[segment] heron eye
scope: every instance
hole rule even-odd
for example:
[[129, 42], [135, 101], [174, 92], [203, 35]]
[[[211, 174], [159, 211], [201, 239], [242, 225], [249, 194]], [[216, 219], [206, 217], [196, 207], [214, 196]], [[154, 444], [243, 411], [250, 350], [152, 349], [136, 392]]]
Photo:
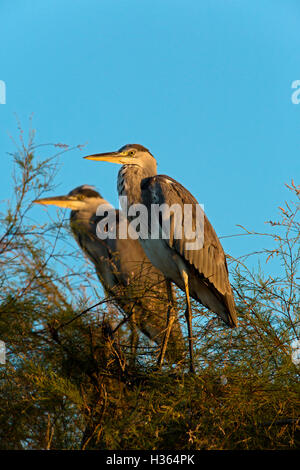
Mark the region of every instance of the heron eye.
[[132, 156], [133, 156], [135, 152], [132, 150], [130, 152], [129, 150], [129, 155]]

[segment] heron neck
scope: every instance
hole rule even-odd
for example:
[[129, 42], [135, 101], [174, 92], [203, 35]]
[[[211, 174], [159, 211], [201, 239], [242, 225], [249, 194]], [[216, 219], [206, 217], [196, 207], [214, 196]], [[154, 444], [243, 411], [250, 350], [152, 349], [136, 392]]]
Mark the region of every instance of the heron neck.
[[141, 202], [141, 184], [144, 179], [153, 176], [157, 174], [156, 169], [152, 168], [143, 168], [137, 165], [123, 165], [120, 170], [118, 176], [118, 192], [119, 196], [126, 196], [128, 201], [128, 205], [137, 204]]
[[73, 231], [78, 230], [82, 232], [87, 232], [96, 231], [96, 226], [95, 219], [98, 207], [101, 205], [107, 207], [107, 210], [114, 210], [113, 206], [106, 201], [102, 198], [98, 198], [100, 199], [96, 199], [84, 208], [80, 210], [72, 210], [70, 216], [70, 224]]

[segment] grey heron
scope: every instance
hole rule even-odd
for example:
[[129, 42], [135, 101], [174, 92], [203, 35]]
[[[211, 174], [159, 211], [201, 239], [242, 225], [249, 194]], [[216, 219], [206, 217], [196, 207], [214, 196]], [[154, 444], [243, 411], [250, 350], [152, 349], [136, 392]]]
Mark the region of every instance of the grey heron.
[[[37, 203], [71, 209], [70, 220], [71, 229], [76, 240], [83, 251], [95, 266], [97, 275], [104, 288], [105, 293], [112, 297], [129, 318], [133, 316], [139, 330], [162, 348], [164, 338], [166, 305], [173, 300], [173, 293], [165, 283], [164, 276], [151, 263], [145, 254], [137, 239], [127, 238], [118, 238], [121, 227], [127, 234], [128, 226], [128, 221], [121, 211], [115, 209], [92, 187], [88, 185], [83, 185], [74, 189], [67, 195], [44, 198], [33, 201]], [[184, 343], [180, 324], [177, 317], [170, 335], [170, 346], [167, 352], [168, 361], [174, 363], [181, 360], [184, 348]], [[100, 226], [99, 221], [103, 221], [107, 214], [115, 217], [116, 233], [114, 238], [105, 237], [99, 239], [99, 231], [107, 231], [107, 225]], [[102, 207], [101, 215], [97, 215], [99, 207]]]
[[[148, 210], [148, 235], [139, 238], [140, 242], [152, 264], [162, 272], [168, 282], [173, 281], [179, 288], [185, 292], [186, 300], [186, 318], [188, 329], [190, 361], [190, 371], [194, 372], [193, 354], [192, 315], [190, 296], [216, 314], [230, 327], [237, 327], [237, 317], [233, 293], [229, 280], [228, 269], [225, 254], [216, 233], [205, 214], [203, 212], [203, 247], [191, 250], [187, 249], [189, 240], [183, 231], [181, 239], [175, 239], [174, 232], [178, 232], [178, 222], [173, 217], [169, 224], [173, 226], [173, 235], [165, 238], [161, 236], [157, 238], [151, 236], [151, 231], [159, 226], [161, 234], [163, 229], [161, 218], [151, 214], [151, 206], [167, 204], [169, 207], [175, 204], [180, 205], [184, 214], [184, 206], [189, 205], [193, 208], [192, 221], [194, 225], [195, 210], [200, 206], [192, 194], [178, 182], [167, 175], [157, 175], [157, 164], [155, 159], [148, 149], [138, 144], [128, 144], [117, 151], [86, 156], [85, 158], [91, 160], [112, 162], [122, 165], [118, 175], [118, 190], [119, 196], [127, 196], [128, 209], [136, 204], [143, 204]], [[174, 320], [174, 315], [168, 309], [167, 316], [168, 327], [160, 361], [162, 361], [171, 326]], [[184, 217], [179, 223], [183, 230], [184, 222]]]

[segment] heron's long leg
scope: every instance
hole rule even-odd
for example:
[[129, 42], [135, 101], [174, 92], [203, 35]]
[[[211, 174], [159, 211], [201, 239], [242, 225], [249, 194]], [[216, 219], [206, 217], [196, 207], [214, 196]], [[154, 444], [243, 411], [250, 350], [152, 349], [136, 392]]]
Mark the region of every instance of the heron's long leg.
[[160, 369], [163, 363], [171, 330], [175, 319], [174, 305], [173, 300], [173, 295], [172, 291], [171, 282], [170, 281], [166, 279], [166, 285], [168, 297], [167, 323], [166, 329], [161, 349], [158, 359], [158, 366]]
[[189, 352], [190, 358], [190, 372], [194, 374], [194, 369], [193, 348], [192, 325], [192, 312], [190, 300], [189, 290], [188, 275], [186, 271], [187, 270], [182, 270], [181, 272], [184, 283], [185, 288], [186, 300], [186, 309], [185, 313], [188, 329]]

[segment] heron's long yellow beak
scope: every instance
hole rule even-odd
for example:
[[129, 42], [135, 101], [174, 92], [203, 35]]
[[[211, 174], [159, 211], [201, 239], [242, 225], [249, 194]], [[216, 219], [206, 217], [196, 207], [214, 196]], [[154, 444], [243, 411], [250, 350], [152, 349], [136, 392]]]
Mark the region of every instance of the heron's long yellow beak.
[[82, 202], [71, 196], [55, 196], [57, 197], [52, 197], [35, 200], [32, 202], [45, 205], [54, 205], [59, 207], [66, 208], [73, 210], [78, 210], [80, 205], [82, 205]]
[[119, 164], [125, 164], [131, 162], [133, 158], [128, 156], [127, 152], [108, 152], [110, 153], [105, 153], [95, 154], [84, 157], [84, 159], [92, 160], [97, 161], [102, 161], [114, 163]]

